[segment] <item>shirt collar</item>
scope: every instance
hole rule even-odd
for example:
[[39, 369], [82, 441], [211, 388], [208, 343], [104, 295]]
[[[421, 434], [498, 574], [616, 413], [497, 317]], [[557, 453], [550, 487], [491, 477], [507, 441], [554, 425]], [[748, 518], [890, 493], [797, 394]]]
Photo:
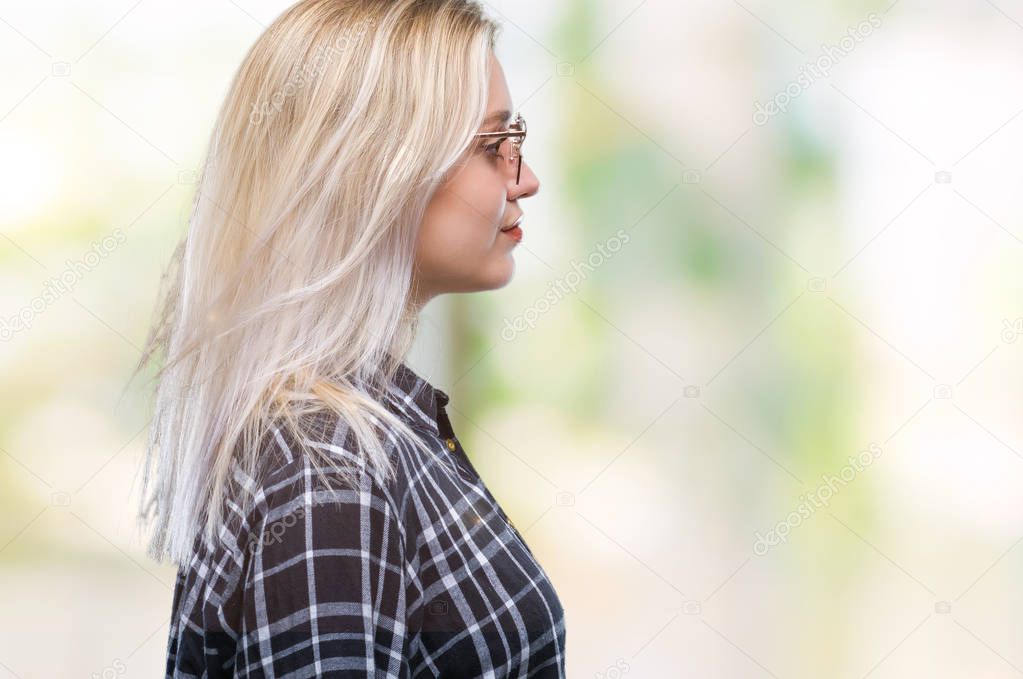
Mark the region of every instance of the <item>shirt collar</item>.
[[435, 435], [445, 438], [453, 436], [445, 408], [450, 399], [447, 393], [433, 385], [408, 366], [405, 362], [400, 362], [389, 386], [387, 401], [398, 414], [426, 427]]

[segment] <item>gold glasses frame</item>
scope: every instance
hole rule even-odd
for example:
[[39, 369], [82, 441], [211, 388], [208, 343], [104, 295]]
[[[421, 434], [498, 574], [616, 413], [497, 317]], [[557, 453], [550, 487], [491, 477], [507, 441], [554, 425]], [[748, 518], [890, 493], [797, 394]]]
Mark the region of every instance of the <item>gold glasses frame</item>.
[[519, 183], [521, 172], [521, 164], [522, 156], [521, 149], [526, 136], [526, 124], [524, 119], [520, 113], [516, 113], [512, 122], [507, 130], [492, 132], [477, 133], [474, 138], [487, 139], [508, 139], [510, 144], [510, 152], [507, 159], [509, 162], [517, 160], [516, 179], [516, 184]]

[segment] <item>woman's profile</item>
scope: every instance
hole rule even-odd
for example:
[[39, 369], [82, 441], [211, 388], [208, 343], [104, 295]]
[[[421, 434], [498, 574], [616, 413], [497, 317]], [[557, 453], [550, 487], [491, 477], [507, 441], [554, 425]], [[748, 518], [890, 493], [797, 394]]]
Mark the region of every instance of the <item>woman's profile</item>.
[[422, 307], [437, 295], [498, 289], [511, 281], [525, 199], [537, 193], [540, 184], [522, 154], [527, 125], [515, 111], [494, 46], [500, 28], [471, 0], [300, 0], [258, 37], [236, 73], [208, 143], [187, 233], [174, 253], [165, 292], [139, 368], [159, 360], [153, 421], [144, 462], [139, 520], [151, 532], [148, 553], [178, 566], [167, 644], [166, 677], [563, 677], [565, 673], [565, 613], [549, 578], [471, 464], [447, 417], [448, 396], [406, 365]]

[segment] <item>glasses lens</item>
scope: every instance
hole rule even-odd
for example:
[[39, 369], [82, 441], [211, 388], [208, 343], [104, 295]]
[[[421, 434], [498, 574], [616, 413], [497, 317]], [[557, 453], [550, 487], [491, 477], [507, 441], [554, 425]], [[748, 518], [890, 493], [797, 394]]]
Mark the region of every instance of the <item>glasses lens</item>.
[[517, 184], [520, 176], [522, 156], [521, 151], [521, 145], [515, 142], [519, 141], [511, 138], [504, 138], [498, 147], [498, 153], [505, 161], [510, 169], [515, 171], [516, 177]]

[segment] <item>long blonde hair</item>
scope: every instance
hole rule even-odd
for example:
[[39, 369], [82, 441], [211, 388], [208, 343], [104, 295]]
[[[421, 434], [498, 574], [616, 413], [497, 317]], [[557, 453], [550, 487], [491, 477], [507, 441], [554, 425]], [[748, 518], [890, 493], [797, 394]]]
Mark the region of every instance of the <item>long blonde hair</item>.
[[[279, 425], [301, 444], [308, 416], [324, 413], [342, 418], [355, 437], [361, 462], [387, 477], [394, 473], [382, 432], [394, 432], [425, 451], [428, 445], [381, 402], [381, 395], [412, 344], [418, 324], [411, 302], [414, 245], [427, 203], [448, 172], [462, 159], [486, 113], [490, 57], [500, 28], [471, 0], [302, 0], [286, 11], [260, 36], [237, 71], [216, 122], [199, 179], [189, 227], [164, 275], [164, 292], [136, 374], [162, 353], [165, 361], [156, 376], [154, 415], [144, 461], [138, 519], [142, 528], [154, 523], [147, 550], [150, 558], [184, 563], [199, 535], [212, 541], [224, 519], [225, 492], [235, 463], [251, 476], [259, 468], [261, 441], [270, 427]], [[319, 470], [334, 470], [352, 479], [351, 466], [315, 447], [301, 445]]]

